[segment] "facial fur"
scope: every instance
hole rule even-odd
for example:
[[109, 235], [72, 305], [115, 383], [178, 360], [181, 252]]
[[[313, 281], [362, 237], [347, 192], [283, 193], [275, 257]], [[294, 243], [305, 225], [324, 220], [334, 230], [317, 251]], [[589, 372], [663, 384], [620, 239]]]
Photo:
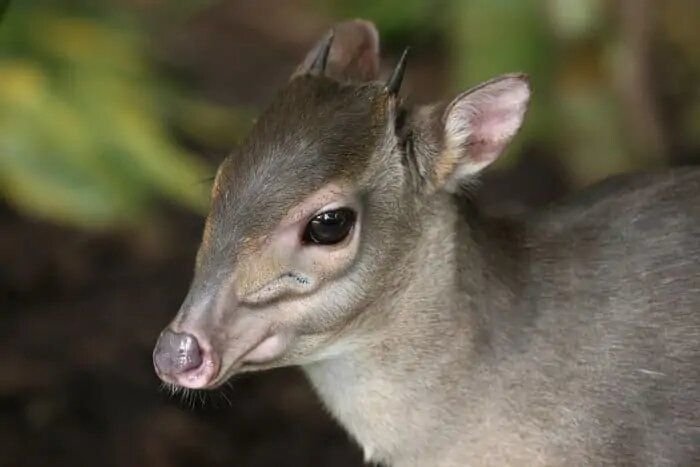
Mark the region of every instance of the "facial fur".
[[[397, 265], [410, 255], [420, 231], [421, 209], [438, 190], [453, 190], [467, 177], [493, 161], [520, 126], [530, 91], [523, 76], [506, 75], [458, 96], [449, 105], [439, 104], [411, 109], [402, 105], [396, 93], [404, 63], [403, 58], [387, 86], [375, 81], [378, 68], [378, 41], [373, 25], [359, 20], [338, 25], [332, 48], [328, 36], [317, 44], [254, 126], [245, 143], [221, 164], [214, 182], [210, 210], [196, 262], [194, 280], [179, 313], [160, 338], [153, 356], [157, 371], [167, 382], [194, 387], [214, 387], [236, 372], [285, 365], [309, 363], [358, 344], [348, 333], [368, 305], [395, 291], [397, 281], [410, 279], [399, 273]], [[320, 226], [320, 219], [346, 219], [344, 237], [324, 244], [309, 240], [310, 225]], [[329, 54], [326, 73], [319, 73], [316, 66], [319, 51]]]
[[[296, 76], [259, 119], [244, 145], [222, 163], [213, 185], [211, 207], [197, 259], [193, 285], [173, 325], [205, 340], [218, 356], [218, 375], [211, 385], [218, 385], [235, 372], [312, 361], [319, 346], [328, 347], [382, 285], [371, 279], [391, 265], [390, 253], [400, 245], [391, 235], [397, 223], [405, 222], [401, 196], [406, 176], [398, 140], [394, 128], [396, 102], [377, 84], [345, 84], [321, 76]], [[347, 206], [355, 211], [358, 219], [347, 240], [338, 245], [326, 246], [304, 245], [299, 236], [311, 217], [325, 209]], [[382, 256], [369, 245], [381, 245]]]

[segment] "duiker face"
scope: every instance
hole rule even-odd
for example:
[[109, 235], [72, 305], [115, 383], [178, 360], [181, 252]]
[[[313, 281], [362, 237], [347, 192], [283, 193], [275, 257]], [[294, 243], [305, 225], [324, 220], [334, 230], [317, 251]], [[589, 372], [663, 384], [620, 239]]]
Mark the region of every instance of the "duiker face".
[[336, 25], [333, 43], [323, 39], [308, 55], [285, 88], [257, 122], [243, 147], [224, 161], [215, 177], [211, 207], [197, 259], [194, 281], [178, 315], [160, 337], [154, 353], [155, 370], [165, 382], [192, 388], [216, 387], [236, 372], [284, 365], [308, 363], [348, 349], [341, 336], [344, 328], [384, 291], [383, 284], [402, 255], [410, 254], [410, 241], [421, 233], [410, 225], [419, 199], [451, 187], [493, 160], [519, 127], [527, 98], [527, 86], [521, 77], [508, 77], [459, 96], [453, 103], [420, 108], [411, 114], [399, 109], [395, 91], [399, 76], [387, 86], [374, 81], [378, 68], [378, 41], [375, 28], [368, 22], [352, 21]]

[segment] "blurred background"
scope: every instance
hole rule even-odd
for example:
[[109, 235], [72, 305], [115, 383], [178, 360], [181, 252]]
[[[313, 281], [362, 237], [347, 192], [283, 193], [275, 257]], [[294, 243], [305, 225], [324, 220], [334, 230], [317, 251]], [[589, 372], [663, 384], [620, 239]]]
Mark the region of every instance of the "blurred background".
[[700, 162], [700, 9], [696, 0], [224, 0], [169, 1], [165, 0], [20, 0], [0, 3], [4, 16], [0, 25], [0, 466], [225, 466], [361, 466], [361, 453], [325, 413], [298, 370], [287, 369], [237, 378], [222, 391], [181, 400], [163, 392], [151, 368], [151, 348], [161, 328], [172, 318], [187, 291], [215, 167], [243, 137], [259, 111], [285, 81], [311, 44], [336, 20], [349, 17], [374, 19], [382, 34], [385, 74], [406, 44], [412, 47], [405, 90], [418, 103], [443, 98], [503, 72], [522, 71], [531, 74], [535, 94], [527, 122], [512, 148], [485, 177], [477, 202], [497, 214], [523, 213], [615, 172]]

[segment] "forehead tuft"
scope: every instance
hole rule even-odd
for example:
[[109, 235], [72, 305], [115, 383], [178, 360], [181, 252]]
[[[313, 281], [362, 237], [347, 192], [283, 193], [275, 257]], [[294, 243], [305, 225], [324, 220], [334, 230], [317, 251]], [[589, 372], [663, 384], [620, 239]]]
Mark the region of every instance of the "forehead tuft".
[[[295, 78], [279, 93], [256, 123], [242, 146], [224, 161], [216, 177], [210, 219], [215, 237], [234, 230], [239, 232], [236, 236], [249, 236], [262, 233], [269, 224], [281, 219], [288, 210], [306, 196], [332, 181], [343, 180], [351, 182], [361, 176], [385, 133], [387, 113], [387, 96], [380, 84], [344, 84], [328, 78], [308, 75]], [[265, 218], [256, 220], [256, 215]]]
[[[261, 116], [251, 132], [245, 144], [245, 157], [255, 160], [265, 157], [287, 160], [301, 159], [302, 163], [315, 156], [323, 160], [339, 159], [337, 163], [355, 165], [368, 157], [384, 127], [386, 96], [381, 87], [375, 84], [358, 85], [344, 84], [328, 78], [304, 75], [292, 80], [278, 95]], [[280, 147], [296, 147], [300, 150], [294, 152], [278, 151]]]

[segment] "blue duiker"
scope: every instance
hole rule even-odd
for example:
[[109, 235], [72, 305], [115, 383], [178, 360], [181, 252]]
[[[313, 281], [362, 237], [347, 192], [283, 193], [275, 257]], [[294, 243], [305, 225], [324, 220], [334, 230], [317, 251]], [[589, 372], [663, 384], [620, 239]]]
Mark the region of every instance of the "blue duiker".
[[177, 316], [161, 334], [154, 352], [155, 369], [164, 382], [183, 388], [216, 388], [236, 373], [293, 365], [300, 366], [331, 413], [362, 447], [367, 461], [392, 466], [441, 466], [700, 465], [700, 169], [683, 168], [612, 178], [579, 195], [516, 221], [493, 219], [480, 212], [462, 189], [499, 156], [522, 124], [531, 90], [524, 74], [498, 76], [443, 103], [410, 107], [399, 98], [405, 54], [387, 81], [379, 81], [379, 38], [372, 23], [356, 20], [340, 23], [312, 49], [236, 151], [218, 169], [191, 288]]

